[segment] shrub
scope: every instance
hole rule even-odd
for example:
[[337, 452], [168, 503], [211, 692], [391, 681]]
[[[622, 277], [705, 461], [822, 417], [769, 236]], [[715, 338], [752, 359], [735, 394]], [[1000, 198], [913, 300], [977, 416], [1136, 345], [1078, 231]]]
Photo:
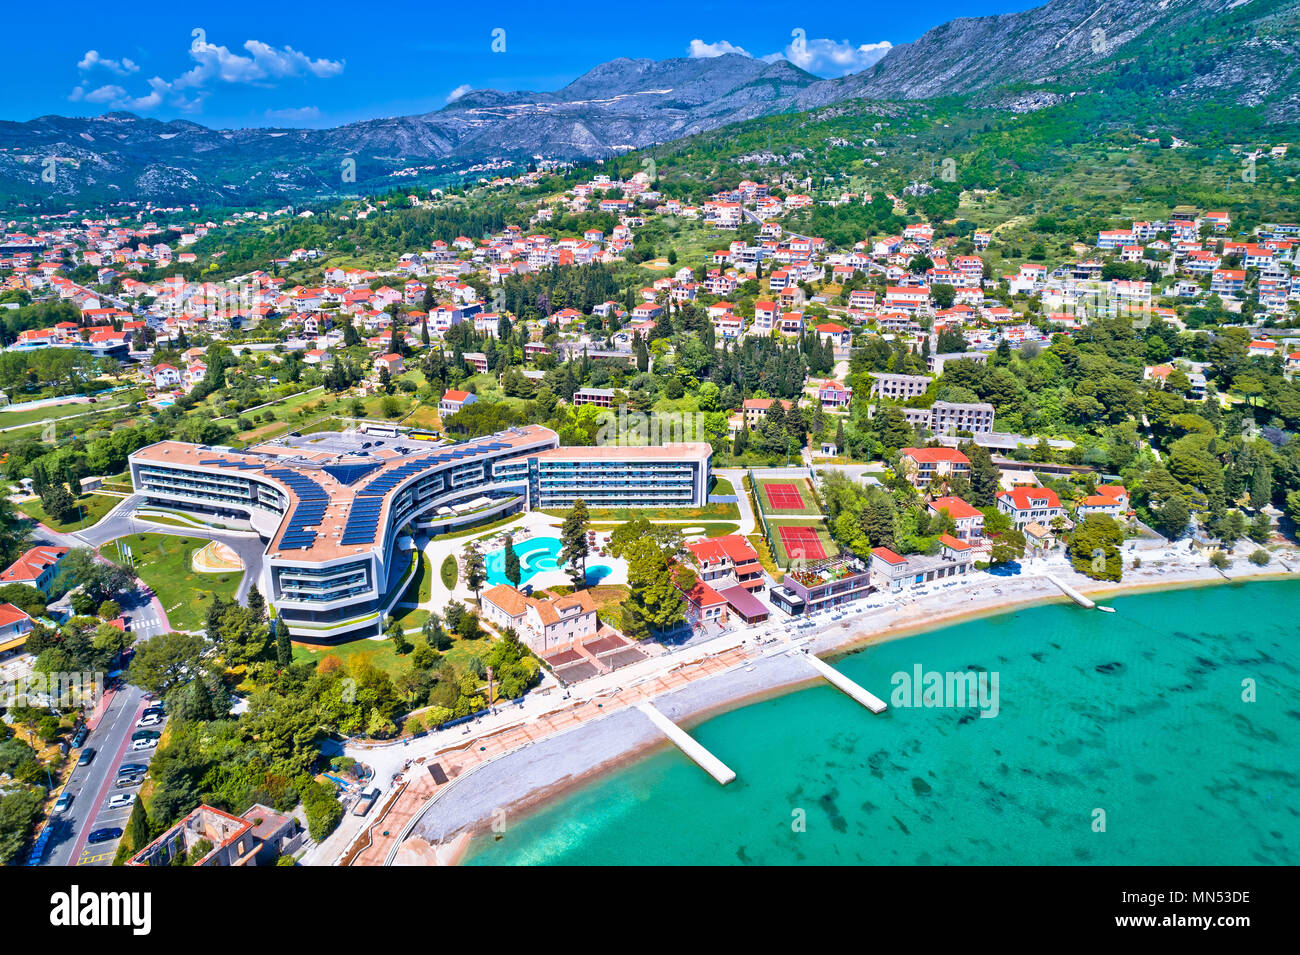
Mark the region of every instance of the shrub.
[[1270, 552], [1260, 547], [1250, 554], [1248, 559], [1251, 563], [1261, 567], [1270, 563], [1271, 557]]
[[343, 808], [332, 785], [309, 780], [301, 789], [303, 806], [308, 824], [308, 831], [312, 840], [318, 843], [330, 835], [337, 826], [343, 815]]
[[455, 588], [458, 576], [458, 565], [454, 555], [448, 555], [444, 560], [441, 566], [440, 572], [442, 582], [447, 589], [451, 590]]
[[1223, 550], [1216, 550], [1210, 556], [1209, 561], [1212, 566], [1220, 570], [1226, 569], [1231, 564], [1231, 560]]

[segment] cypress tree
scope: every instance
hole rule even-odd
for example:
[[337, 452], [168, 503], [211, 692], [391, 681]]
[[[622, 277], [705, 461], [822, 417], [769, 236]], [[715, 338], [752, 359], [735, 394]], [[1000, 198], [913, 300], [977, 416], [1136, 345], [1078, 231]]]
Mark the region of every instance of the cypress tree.
[[277, 663], [283, 667], [288, 666], [292, 660], [292, 650], [289, 631], [282, 617], [276, 619], [275, 631], [276, 641], [275, 640]]

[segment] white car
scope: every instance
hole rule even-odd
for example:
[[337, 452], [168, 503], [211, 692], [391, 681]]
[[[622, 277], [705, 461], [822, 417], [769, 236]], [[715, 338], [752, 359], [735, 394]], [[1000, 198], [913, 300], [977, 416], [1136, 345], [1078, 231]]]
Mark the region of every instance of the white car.
[[65, 792], [57, 800], [52, 810], [52, 814], [61, 814], [67, 811], [71, 804], [73, 796], [69, 793]]
[[138, 721], [137, 726], [140, 727], [146, 727], [158, 725], [162, 722], [162, 718], [159, 715], [151, 714], [143, 717]]
[[158, 741], [149, 739], [141, 739], [133, 742], [131, 746], [131, 752], [137, 752], [155, 748]]
[[136, 800], [136, 794], [132, 793], [123, 793], [114, 795], [108, 799], [107, 806], [110, 809], [117, 809], [129, 806]]

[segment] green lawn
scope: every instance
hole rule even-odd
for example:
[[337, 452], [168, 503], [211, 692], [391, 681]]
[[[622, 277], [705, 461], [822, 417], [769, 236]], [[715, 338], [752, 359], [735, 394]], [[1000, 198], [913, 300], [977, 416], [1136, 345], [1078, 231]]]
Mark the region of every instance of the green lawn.
[[[329, 646], [310, 647], [297, 644], [293, 645], [293, 659], [297, 662], [319, 662], [330, 656], [336, 657], [351, 669], [363, 660], [395, 677], [407, 669], [409, 665], [406, 657], [396, 653], [392, 641], [387, 639], [360, 639]], [[451, 648], [444, 653], [444, 658], [462, 668], [472, 656], [484, 656], [488, 651], [492, 642], [490, 638], [469, 641], [454, 639]], [[417, 636], [407, 639], [413, 642], [424, 638]]]
[[713, 486], [709, 493], [713, 495], [726, 496], [731, 496], [737, 494], [733, 484], [728, 479], [714, 475]]
[[50, 518], [42, 508], [40, 500], [36, 499], [17, 505], [18, 510], [54, 530], [65, 533], [83, 529], [96, 523], [114, 507], [121, 503], [122, 498], [100, 494], [91, 493], [81, 495], [77, 500], [81, 507], [78, 516], [68, 523], [59, 523]]
[[46, 420], [56, 420], [77, 415], [88, 414], [110, 410], [143, 399], [143, 392], [134, 389], [109, 395], [98, 396], [95, 403], [83, 402], [49, 405], [38, 408], [14, 410], [0, 409], [0, 428], [7, 428], [21, 425], [41, 423]]
[[191, 566], [191, 553], [207, 544], [208, 540], [156, 533], [134, 534], [105, 543], [100, 549], [101, 556], [116, 562], [118, 558], [118, 540], [125, 547], [130, 547], [136, 575], [155, 592], [167, 614], [172, 628], [178, 630], [201, 630], [205, 625], [207, 610], [216, 596], [229, 600], [233, 599], [242, 577], [242, 570], [223, 573], [197, 573]]
[[402, 597], [400, 602], [420, 603], [428, 601], [431, 597], [432, 589], [432, 576], [434, 572], [428, 559], [422, 551], [417, 551], [418, 566], [415, 574]]

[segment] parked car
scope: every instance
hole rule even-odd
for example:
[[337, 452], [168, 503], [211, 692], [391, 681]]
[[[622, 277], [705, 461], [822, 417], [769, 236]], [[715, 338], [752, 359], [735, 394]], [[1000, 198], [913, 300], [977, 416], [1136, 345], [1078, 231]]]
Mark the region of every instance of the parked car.
[[140, 730], [132, 734], [132, 741], [147, 740], [156, 740], [160, 738], [161, 734], [160, 732], [149, 730]]
[[133, 741], [131, 748], [131, 752], [139, 752], [157, 747], [157, 740], [146, 738]]
[[82, 751], [78, 761], [78, 766], [87, 766], [92, 762], [96, 754], [96, 750], [92, 747], [88, 747]]
[[78, 748], [85, 744], [89, 734], [89, 729], [82, 725], [74, 734], [72, 738], [72, 747]]
[[61, 814], [67, 811], [72, 804], [73, 798], [72, 793], [64, 792], [57, 800], [52, 810], [52, 814]]
[[161, 716], [165, 715], [164, 707], [160, 704], [152, 704], [143, 711], [142, 716], [147, 716], [154, 715]]
[[122, 836], [123, 830], [119, 828], [103, 828], [91, 832], [87, 839], [90, 844], [98, 844], [118, 839]]
[[148, 768], [147, 764], [141, 763], [124, 763], [118, 768], [118, 776], [138, 773], [142, 774], [146, 772]]
[[117, 809], [132, 805], [136, 798], [136, 794], [132, 793], [120, 793], [110, 797], [107, 803], [108, 809]]
[[143, 784], [145, 773], [137, 773], [119, 777], [114, 784], [115, 788], [122, 789], [130, 788]]
[[162, 723], [162, 716], [158, 714], [146, 714], [138, 721], [137, 726], [142, 727], [154, 726]]

